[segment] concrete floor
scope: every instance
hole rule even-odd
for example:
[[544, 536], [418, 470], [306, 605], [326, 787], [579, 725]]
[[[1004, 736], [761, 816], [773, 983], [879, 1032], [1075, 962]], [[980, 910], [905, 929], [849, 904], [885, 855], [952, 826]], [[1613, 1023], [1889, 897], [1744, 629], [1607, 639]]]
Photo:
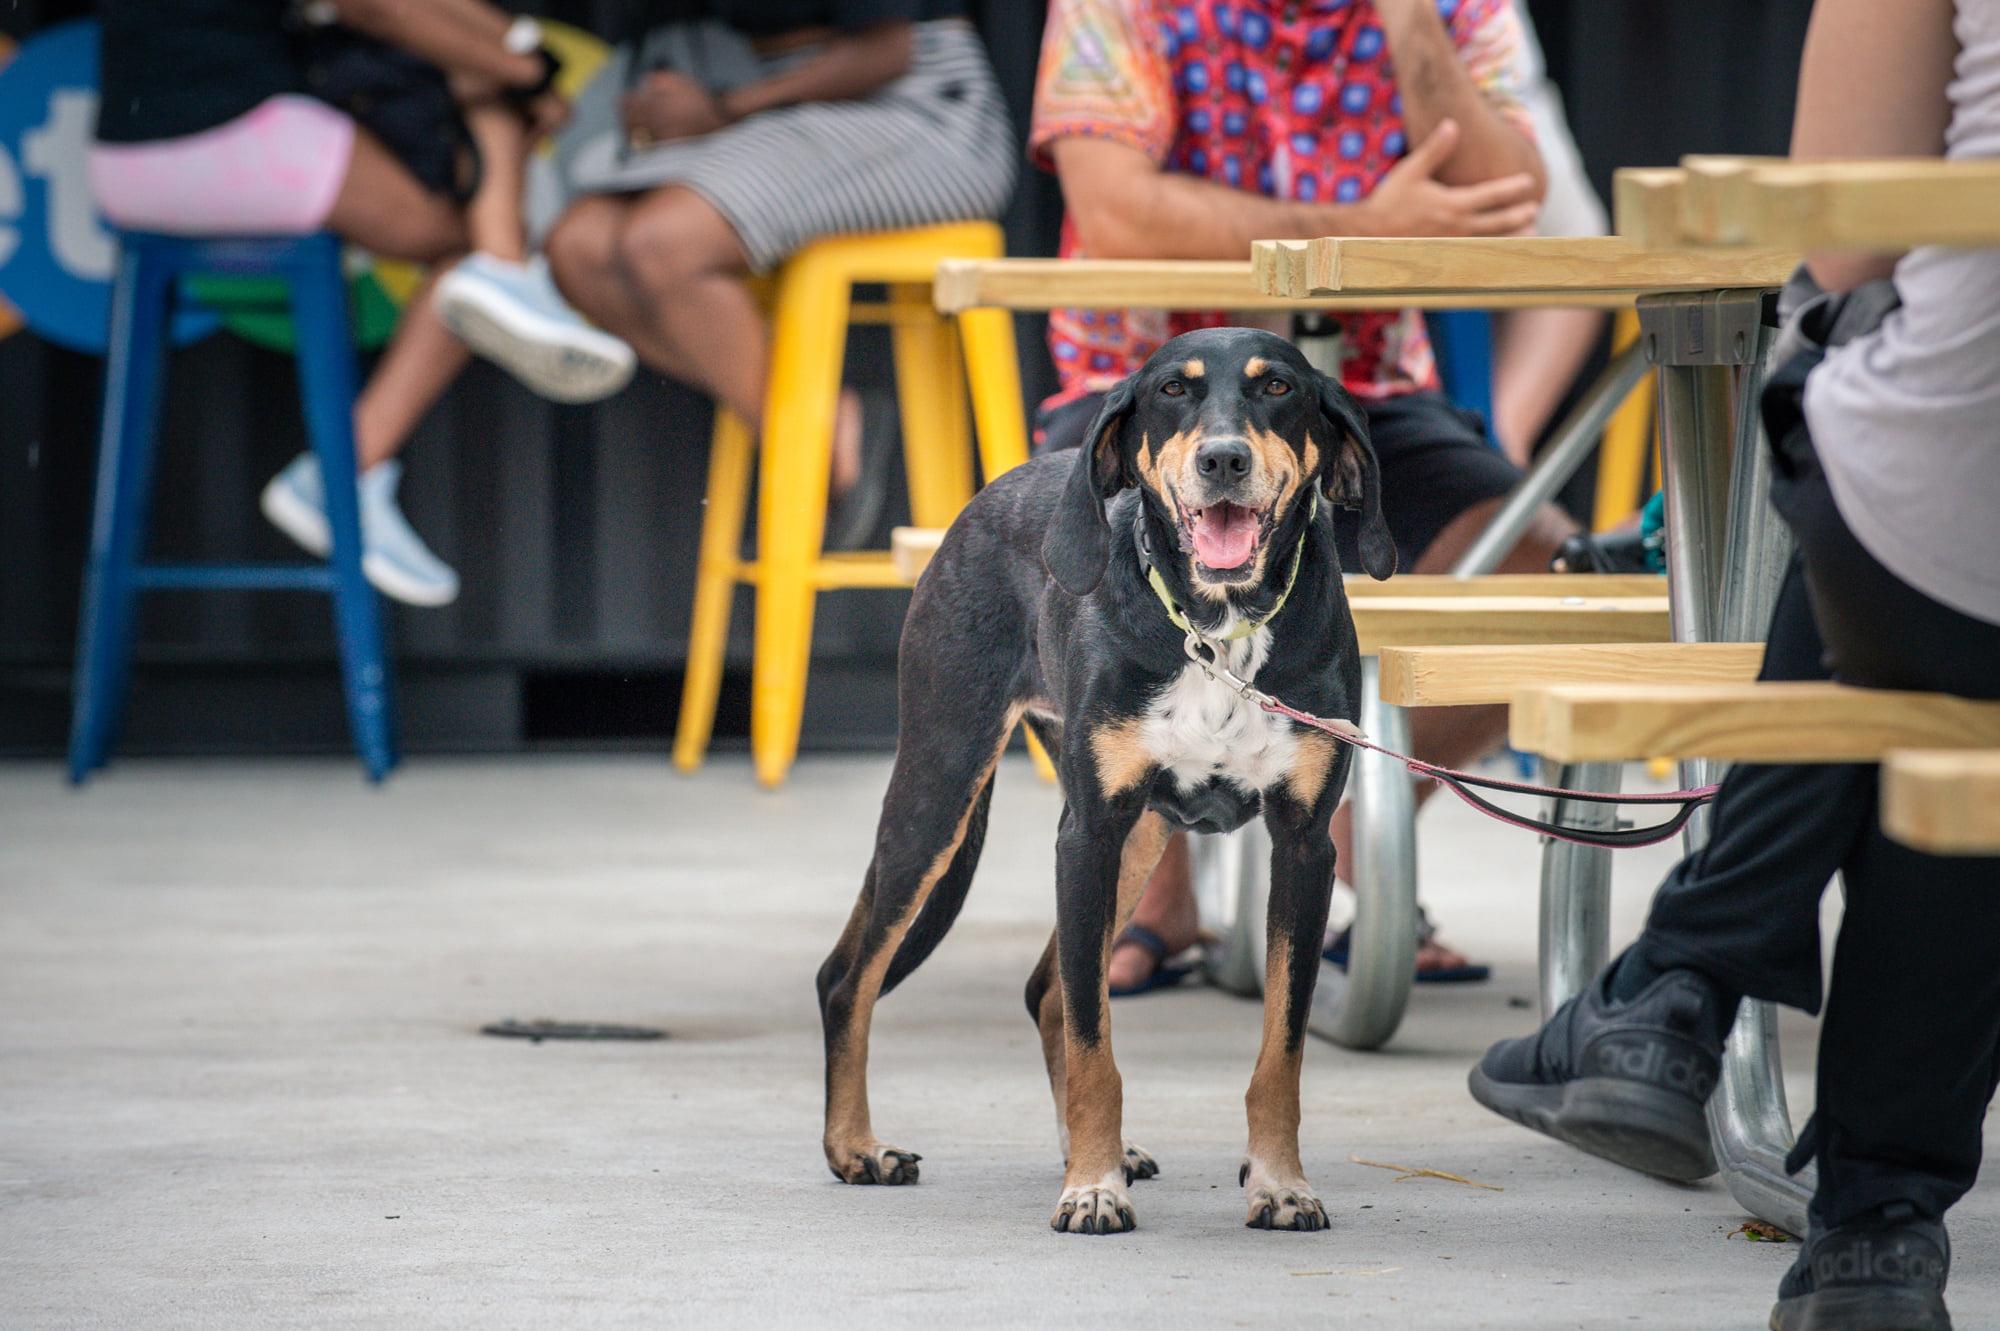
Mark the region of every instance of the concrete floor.
[[[819, 1039], [810, 978], [850, 907], [868, 851], [886, 760], [810, 758], [782, 794], [758, 794], [739, 759], [681, 779], [656, 758], [414, 762], [382, 792], [364, 789], [349, 764], [124, 763], [79, 795], [46, 766], [0, 767], [0, 1326], [1123, 1326], [1759, 1326], [1792, 1248], [1727, 1237], [1743, 1218], [1719, 1185], [1673, 1188], [1549, 1144], [1476, 1108], [1463, 1091], [1464, 1070], [1489, 1041], [1532, 1025], [1535, 842], [1451, 806], [1424, 818], [1425, 896], [1454, 939], [1499, 966], [1492, 985], [1420, 996], [1391, 1050], [1362, 1056], [1315, 1041], [1307, 1062], [1305, 1158], [1335, 1222], [1317, 1236], [1246, 1231], [1235, 1176], [1258, 1009], [1209, 989], [1148, 997], [1115, 1008], [1129, 1132], [1160, 1157], [1165, 1175], [1134, 1190], [1142, 1229], [1119, 1239], [1057, 1236], [1045, 1225], [1061, 1177], [1037, 1043], [1020, 1005], [1021, 984], [1050, 928], [1054, 794], [1014, 760], [1002, 776], [981, 882], [950, 942], [880, 1014], [872, 1087], [884, 1137], [926, 1156], [919, 1188], [843, 1188], [819, 1157]], [[2000, 1307], [2000, 1195], [1988, 1188], [1960, 1208], [1952, 1301], [1962, 1328], [1991, 1324]], [[674, 1038], [647, 1045], [532, 1045], [477, 1036], [480, 1023], [510, 1014], [658, 1023]], [[1618, 930], [1629, 934], [1668, 852], [1629, 853], [1619, 864]], [[1349, 1155], [1464, 1174], [1505, 1189], [1486, 1191], [1349, 1164]], [[1808, 1061], [1809, 1028], [1788, 1026], [1796, 1075]]]

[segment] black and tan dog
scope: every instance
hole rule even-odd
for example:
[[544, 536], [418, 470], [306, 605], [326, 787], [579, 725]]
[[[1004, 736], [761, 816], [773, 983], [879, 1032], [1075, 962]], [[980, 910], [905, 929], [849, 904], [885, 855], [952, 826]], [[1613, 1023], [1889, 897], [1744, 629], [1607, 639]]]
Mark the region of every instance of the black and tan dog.
[[1280, 337], [1248, 329], [1209, 329], [1174, 338], [1108, 396], [1081, 449], [1021, 465], [981, 491], [951, 528], [915, 592], [901, 643], [899, 745], [865, 882], [847, 927], [817, 976], [826, 1042], [825, 1158], [847, 1183], [915, 1183], [919, 1156], [884, 1145], [872, 1129], [865, 1073], [873, 1006], [935, 949], [962, 907], [982, 845], [995, 767], [1013, 725], [1023, 719], [1057, 756], [1066, 803], [1057, 833], [1057, 930], [1027, 986], [1027, 1007], [1039, 1026], [1067, 1161], [1054, 1229], [1102, 1235], [1135, 1227], [1127, 1183], [1157, 1168], [1122, 1137], [1122, 1083], [1112, 1057], [1105, 975], [1109, 950], [1176, 825], [1213, 833], [1238, 827], [1261, 810], [1273, 839], [1264, 1035], [1247, 1096], [1249, 1143], [1241, 1174], [1251, 1226], [1312, 1231], [1329, 1223], [1302, 1172], [1298, 1147], [1300, 1054], [1335, 869], [1328, 824], [1345, 784], [1350, 754], [1326, 736], [1259, 710], [1189, 661], [1183, 619], [1221, 647], [1232, 671], [1300, 708], [1353, 719], [1360, 666], [1326, 499], [1358, 513], [1361, 563], [1377, 579], [1393, 573], [1396, 552], [1381, 518], [1376, 464], [1359, 406]]

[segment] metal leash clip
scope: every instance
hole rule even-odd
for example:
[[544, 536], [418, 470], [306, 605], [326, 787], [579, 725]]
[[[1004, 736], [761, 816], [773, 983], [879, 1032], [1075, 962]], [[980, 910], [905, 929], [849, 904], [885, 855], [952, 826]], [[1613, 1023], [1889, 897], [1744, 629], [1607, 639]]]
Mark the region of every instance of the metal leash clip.
[[1262, 708], [1270, 699], [1268, 695], [1234, 673], [1223, 663], [1226, 659], [1220, 646], [1208, 640], [1195, 629], [1189, 628], [1184, 641], [1184, 653], [1212, 679], [1227, 686], [1247, 701]]

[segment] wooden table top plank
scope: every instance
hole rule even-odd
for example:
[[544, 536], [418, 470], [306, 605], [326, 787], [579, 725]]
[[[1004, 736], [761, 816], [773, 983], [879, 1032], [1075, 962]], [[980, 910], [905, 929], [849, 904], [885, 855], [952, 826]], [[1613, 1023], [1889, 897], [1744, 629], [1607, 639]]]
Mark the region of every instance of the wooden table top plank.
[[1689, 643], [1663, 642], [1502, 646], [1383, 647], [1380, 654], [1380, 690], [1383, 701], [1403, 706], [1458, 705], [1508, 703], [1519, 688], [1572, 683], [1733, 683], [1753, 680], [1762, 662], [1763, 646], [1757, 643]]
[[1920, 245], [2000, 246], [2000, 160], [1904, 158], [1809, 162], [1786, 159], [1687, 157], [1676, 175], [1662, 168], [1624, 169], [1613, 179], [1619, 236], [1641, 246], [1676, 248], [1714, 246], [1797, 252], [1818, 249], [1898, 251]]
[[1667, 599], [1663, 597], [1598, 598], [1497, 596], [1487, 597], [1355, 597], [1350, 604], [1362, 655], [1374, 655], [1386, 646], [1409, 646], [1663, 642], [1671, 639]]
[[1217, 309], [1242, 312], [1376, 310], [1387, 308], [1482, 309], [1560, 305], [1620, 308], [1631, 306], [1641, 291], [1496, 290], [1482, 287], [1397, 293], [1373, 292], [1299, 299], [1262, 293], [1253, 283], [1253, 264], [1246, 261], [1170, 260], [1072, 260], [1023, 258], [946, 260], [939, 265], [932, 283], [933, 302], [940, 313], [953, 314], [980, 307], [1039, 312], [1064, 307], [1098, 308]]
[[1296, 241], [1256, 241], [1252, 263], [1260, 290], [1306, 300], [1342, 296], [1395, 296], [1398, 300], [1423, 294], [1477, 291], [1545, 299], [1626, 293], [1776, 287], [1783, 283], [1797, 263], [1798, 253], [1747, 249], [1727, 252], [1649, 249], [1621, 236], [1566, 238], [1523, 236], [1428, 238], [1335, 237]]
[[2000, 750], [1899, 750], [1885, 756], [1882, 773], [1881, 816], [1884, 829], [1893, 839], [1929, 853], [2000, 855]]
[[1947, 695], [1868, 690], [1817, 682], [1728, 684], [1577, 684], [1521, 688], [1512, 699], [1509, 730], [1514, 747], [1560, 761], [1616, 761], [1662, 756], [1760, 762], [1871, 761], [1894, 748], [2000, 747], [2000, 703], [1971, 701]]

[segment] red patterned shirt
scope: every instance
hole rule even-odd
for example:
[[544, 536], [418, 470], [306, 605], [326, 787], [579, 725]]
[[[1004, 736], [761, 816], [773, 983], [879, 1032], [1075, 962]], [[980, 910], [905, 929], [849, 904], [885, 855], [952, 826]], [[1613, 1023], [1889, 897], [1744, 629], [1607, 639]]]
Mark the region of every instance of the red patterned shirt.
[[[1037, 163], [1050, 168], [1049, 144], [1066, 137], [1105, 137], [1140, 150], [1160, 166], [1274, 198], [1349, 204], [1367, 196], [1408, 147], [1385, 34], [1371, 0], [1231, 0], [1052, 0], [1045, 35], [1028, 146]], [[1135, 371], [1165, 339], [1190, 329], [1232, 322], [1225, 312], [1071, 310], [1051, 312], [1048, 341], [1063, 386], [1048, 407], [1103, 389]], [[1337, 313], [1345, 387], [1361, 398], [1377, 399], [1437, 386], [1435, 364], [1420, 312], [1404, 310]], [[1533, 135], [1517, 91], [1524, 41], [1512, 0], [1436, 0], [1447, 29], [1475, 83], [1512, 125]], [[1061, 256], [1084, 257], [1073, 224], [1064, 221]]]

